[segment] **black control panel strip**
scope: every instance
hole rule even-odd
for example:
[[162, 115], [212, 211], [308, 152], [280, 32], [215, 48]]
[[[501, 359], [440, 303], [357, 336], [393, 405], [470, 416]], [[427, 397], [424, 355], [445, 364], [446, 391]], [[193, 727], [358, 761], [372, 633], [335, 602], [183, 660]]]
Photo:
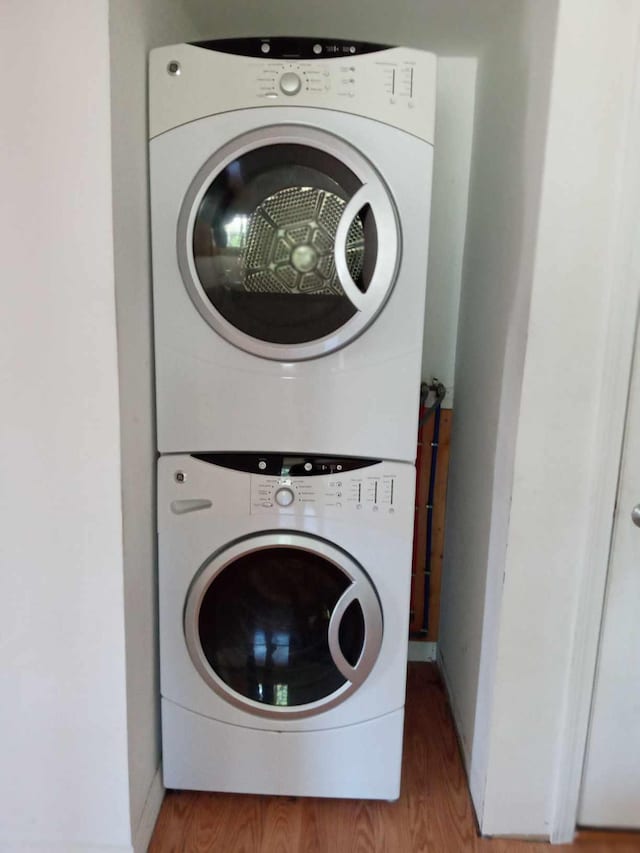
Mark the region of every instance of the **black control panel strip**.
[[195, 453], [191, 455], [198, 460], [230, 469], [243, 472], [283, 477], [299, 477], [325, 475], [351, 471], [371, 466], [379, 463], [383, 460], [366, 458], [314, 456], [289, 454], [224, 453]]
[[355, 56], [388, 49], [392, 46], [365, 42], [322, 38], [272, 37], [261, 38], [237, 38], [199, 41], [189, 43], [195, 46], [210, 50], [242, 56], [258, 58], [289, 59], [302, 59], [306, 60]]

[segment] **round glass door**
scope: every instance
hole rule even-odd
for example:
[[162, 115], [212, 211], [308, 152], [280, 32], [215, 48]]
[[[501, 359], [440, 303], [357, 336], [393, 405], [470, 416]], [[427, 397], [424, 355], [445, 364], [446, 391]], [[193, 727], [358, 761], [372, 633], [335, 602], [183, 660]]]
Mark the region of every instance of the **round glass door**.
[[198, 173], [185, 199], [178, 227], [178, 254], [182, 275], [193, 302], [206, 321], [234, 345], [266, 358], [296, 360], [318, 356], [339, 348], [361, 332], [381, 310], [393, 287], [399, 256], [399, 242], [395, 210], [384, 185], [370, 163], [341, 141], [325, 133], [293, 126], [246, 134], [212, 157]]
[[235, 704], [266, 716], [302, 716], [336, 705], [357, 688], [368, 675], [378, 655], [382, 637], [382, 615], [377, 596], [361, 567], [328, 543], [307, 536], [288, 534], [269, 534], [242, 541], [209, 562], [193, 582], [185, 611], [185, 635], [189, 652], [198, 672], [213, 689]]

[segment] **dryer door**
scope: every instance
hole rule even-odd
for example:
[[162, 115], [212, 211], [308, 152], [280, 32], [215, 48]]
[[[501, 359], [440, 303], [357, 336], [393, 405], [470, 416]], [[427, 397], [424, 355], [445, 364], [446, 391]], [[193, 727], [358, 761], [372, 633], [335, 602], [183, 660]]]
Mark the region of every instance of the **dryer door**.
[[184, 200], [178, 224], [178, 256], [181, 273], [191, 299], [203, 318], [229, 342], [257, 356], [286, 361], [308, 359], [332, 352], [357, 336], [375, 319], [393, 288], [401, 252], [395, 207], [383, 181], [369, 161], [339, 138], [309, 127], [278, 126], [245, 133], [211, 157], [196, 176]]
[[382, 613], [378, 597], [364, 570], [352, 558], [326, 541], [300, 533], [273, 533], [249, 537], [233, 544], [206, 563], [193, 581], [185, 606], [184, 629], [187, 646], [193, 663], [207, 684], [231, 703], [253, 713], [273, 717], [304, 717], [326, 710], [342, 702], [362, 684], [373, 667], [381, 647], [383, 628]]

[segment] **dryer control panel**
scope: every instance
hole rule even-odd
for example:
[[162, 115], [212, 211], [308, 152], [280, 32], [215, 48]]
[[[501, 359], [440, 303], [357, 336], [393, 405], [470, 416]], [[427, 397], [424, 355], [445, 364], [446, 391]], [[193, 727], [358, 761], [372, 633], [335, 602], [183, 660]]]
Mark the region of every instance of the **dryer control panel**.
[[403, 108], [414, 109], [420, 94], [419, 80], [415, 60], [389, 57], [373, 62], [373, 69], [365, 69], [353, 59], [346, 57], [338, 61], [334, 59], [318, 62], [292, 61], [272, 61], [255, 65], [255, 96], [273, 102], [295, 97], [316, 104], [333, 96], [347, 105], [359, 96], [363, 90], [372, 89], [377, 93], [380, 103]]
[[150, 55], [150, 137], [199, 118], [235, 110], [256, 107], [311, 107], [336, 110], [377, 120], [411, 133], [432, 144], [434, 139], [436, 58], [433, 54], [410, 48], [376, 45], [358, 42], [305, 39], [256, 38], [201, 42], [153, 49]]

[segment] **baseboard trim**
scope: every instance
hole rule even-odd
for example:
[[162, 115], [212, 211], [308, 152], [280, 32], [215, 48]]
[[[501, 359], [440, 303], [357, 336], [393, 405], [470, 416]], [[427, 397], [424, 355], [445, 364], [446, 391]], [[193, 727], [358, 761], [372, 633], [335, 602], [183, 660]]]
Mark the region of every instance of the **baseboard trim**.
[[56, 842], [50, 843], [45, 841], [35, 842], [7, 841], [0, 839], [0, 853], [133, 853], [133, 848], [129, 845], [113, 845], [70, 842], [66, 843]]
[[450, 683], [442, 652], [438, 650], [437, 662], [451, 711], [458, 743], [466, 775], [477, 827], [481, 826], [480, 819], [483, 809], [483, 803], [485, 779], [478, 775], [471, 758], [471, 753], [462, 736], [462, 729], [458, 715], [457, 706], [453, 700], [453, 694]]
[[157, 769], [150, 786], [139, 823], [134, 833], [133, 846], [134, 853], [146, 853], [150, 842], [164, 797], [165, 791], [162, 778], [162, 765], [160, 764]]

